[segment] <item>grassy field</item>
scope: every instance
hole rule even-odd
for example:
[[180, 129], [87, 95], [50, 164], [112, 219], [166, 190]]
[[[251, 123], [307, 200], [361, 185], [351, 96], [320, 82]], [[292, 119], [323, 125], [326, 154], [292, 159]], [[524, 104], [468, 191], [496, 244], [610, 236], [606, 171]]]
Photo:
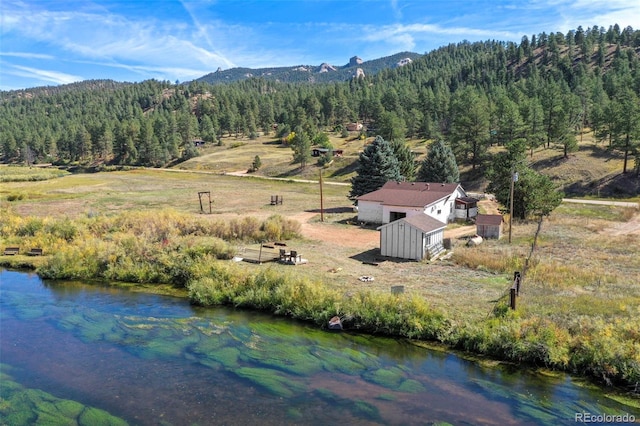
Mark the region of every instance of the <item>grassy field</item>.
[[[62, 235], [76, 221], [90, 227], [100, 226], [90, 220], [125, 221], [128, 215], [142, 222], [134, 233], [145, 234], [144, 221], [158, 233], [165, 232], [172, 237], [155, 238], [160, 245], [167, 239], [178, 246], [193, 247], [210, 238], [194, 232], [181, 237], [170, 231], [159, 231], [162, 221], [178, 217], [178, 224], [197, 219], [199, 228], [250, 217], [262, 222], [275, 214], [300, 222], [300, 236], [285, 242], [309, 261], [296, 267], [274, 263], [259, 265], [227, 261], [232, 268], [247, 275], [274, 274], [290, 280], [303, 280], [351, 299], [362, 292], [388, 297], [392, 285], [404, 285], [404, 299], [417, 298], [445, 317], [448, 325], [440, 328], [439, 340], [455, 347], [514, 361], [540, 361], [548, 366], [582, 373], [604, 381], [619, 381], [630, 386], [640, 378], [640, 236], [637, 230], [638, 209], [563, 203], [545, 222], [514, 313], [505, 310], [505, 299], [514, 270], [522, 270], [535, 230], [535, 223], [514, 223], [512, 245], [504, 239], [466, 248], [464, 239], [453, 239], [453, 256], [447, 260], [428, 262], [381, 261], [377, 266], [368, 264], [378, 256], [377, 231], [358, 226], [348, 198], [349, 185], [323, 185], [324, 221], [320, 221], [320, 185], [293, 181], [294, 166], [288, 165], [290, 150], [256, 141], [242, 145], [212, 148], [209, 153], [181, 165], [182, 170], [140, 170], [71, 175], [43, 181], [9, 182], [0, 186], [0, 245], [17, 245], [26, 250], [37, 243], [49, 254], [64, 246], [64, 241], [44, 238], [40, 230], [49, 228]], [[250, 162], [257, 151], [249, 149], [253, 142], [270, 148], [263, 161], [265, 169], [282, 168], [279, 181], [222, 174]], [[586, 148], [567, 161], [553, 162], [554, 152], [536, 153], [537, 161], [547, 161], [549, 170], [570, 175], [575, 164], [590, 161]], [[24, 256], [2, 256], [3, 264], [17, 266], [32, 263], [46, 264], [46, 258], [31, 259]], [[241, 253], [242, 249], [260, 247], [255, 239], [229, 240], [231, 252]], [[201, 214], [197, 192], [211, 191], [212, 214]], [[117, 240], [135, 247], [133, 239], [106, 234], [105, 244]], [[586, 169], [603, 177], [616, 171], [612, 164], [599, 173], [596, 165]], [[317, 179], [318, 169], [310, 166], [302, 177]], [[272, 194], [284, 197], [283, 205], [269, 205]], [[327, 180], [347, 180], [349, 173]], [[374, 281], [360, 281], [361, 276], [372, 276]], [[450, 225], [446, 233], [459, 229], [459, 225]], [[99, 250], [102, 243], [96, 242], [90, 250]], [[328, 169], [325, 178], [336, 173]], [[149, 215], [137, 217], [137, 211]], [[346, 170], [343, 163], [338, 170]]]

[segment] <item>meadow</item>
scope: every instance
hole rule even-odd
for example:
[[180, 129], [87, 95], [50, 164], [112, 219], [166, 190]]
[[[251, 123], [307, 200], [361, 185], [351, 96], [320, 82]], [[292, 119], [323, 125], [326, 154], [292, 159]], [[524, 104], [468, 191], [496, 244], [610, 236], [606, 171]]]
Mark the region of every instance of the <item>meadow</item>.
[[[323, 187], [323, 213], [321, 221], [319, 184], [298, 182], [280, 172], [281, 181], [223, 174], [237, 169], [248, 155], [239, 155], [225, 170], [210, 170], [187, 161], [182, 170], [141, 169], [89, 174], [77, 174], [41, 181], [8, 182], [0, 187], [0, 246], [19, 246], [22, 254], [32, 247], [42, 247], [44, 257], [0, 256], [3, 266], [33, 268], [44, 277], [55, 279], [79, 278], [126, 282], [133, 288], [182, 295], [201, 305], [226, 304], [264, 310], [317, 323], [321, 328], [332, 315], [342, 316], [345, 326], [355, 330], [439, 342], [446, 346], [497, 359], [583, 374], [605, 384], [617, 384], [635, 396], [640, 390], [640, 236], [627, 227], [639, 218], [637, 209], [564, 203], [545, 221], [514, 312], [508, 308], [507, 296], [514, 271], [520, 271], [529, 252], [536, 224], [514, 222], [512, 245], [504, 239], [466, 248], [464, 239], [454, 238], [452, 254], [447, 260], [407, 262], [390, 259], [370, 265], [377, 257], [377, 231], [359, 227], [347, 196], [350, 186], [325, 183]], [[257, 248], [261, 242], [283, 241], [310, 261], [306, 265], [292, 266], [273, 263], [258, 265], [230, 260], [245, 248]], [[199, 191], [211, 191], [212, 214], [200, 212]], [[404, 294], [391, 295], [390, 286], [404, 285]], [[283, 205], [270, 205], [271, 195], [283, 196]], [[306, 178], [318, 177], [318, 169], [310, 166]], [[326, 176], [345, 168], [336, 164], [334, 171], [325, 170]], [[374, 276], [374, 281], [359, 281], [362, 276]], [[218, 148], [213, 148], [208, 155], [216, 156]], [[460, 226], [452, 224], [447, 233]]]

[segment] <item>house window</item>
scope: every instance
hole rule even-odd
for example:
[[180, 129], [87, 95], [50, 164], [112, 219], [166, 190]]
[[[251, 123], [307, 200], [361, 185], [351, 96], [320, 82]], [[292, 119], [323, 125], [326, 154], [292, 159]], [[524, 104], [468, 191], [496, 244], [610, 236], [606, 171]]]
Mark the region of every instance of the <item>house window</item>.
[[441, 214], [441, 210], [438, 210], [437, 213], [439, 216]]
[[392, 212], [394, 211], [390, 212], [390, 222], [392, 222], [406, 217], [406, 212]]

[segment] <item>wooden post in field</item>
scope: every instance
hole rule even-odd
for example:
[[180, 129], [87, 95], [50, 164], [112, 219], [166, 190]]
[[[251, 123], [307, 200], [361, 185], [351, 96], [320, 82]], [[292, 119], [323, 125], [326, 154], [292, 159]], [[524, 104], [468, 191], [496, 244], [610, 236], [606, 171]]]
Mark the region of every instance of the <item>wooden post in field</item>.
[[213, 213], [212, 212], [212, 206], [211, 208], [212, 203], [210, 193], [210, 191], [203, 191], [198, 193], [200, 205], [200, 209], [201, 213], [206, 213], [203, 206], [202, 197], [207, 194], [209, 205], [209, 214]]
[[510, 308], [513, 310], [517, 309], [516, 308], [516, 291], [515, 287], [511, 287], [510, 290]]
[[323, 199], [323, 187], [322, 170], [320, 170], [319, 180], [320, 192], [320, 206], [321, 218], [321, 222], [324, 222], [324, 218]]

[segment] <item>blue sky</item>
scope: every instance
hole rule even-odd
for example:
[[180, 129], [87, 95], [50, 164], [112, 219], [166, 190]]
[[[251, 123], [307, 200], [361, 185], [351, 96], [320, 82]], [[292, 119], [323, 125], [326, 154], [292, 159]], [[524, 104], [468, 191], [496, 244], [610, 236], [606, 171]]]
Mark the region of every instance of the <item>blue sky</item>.
[[140, 81], [148, 79], [188, 81], [214, 71], [218, 68], [318, 65], [324, 62], [338, 66], [346, 64], [352, 55], [368, 60], [404, 51], [425, 53], [449, 43], [484, 40], [520, 41], [523, 35], [529, 36], [543, 32], [566, 32], [571, 29], [614, 25], [640, 27], [640, 0], [515, 0], [468, 1], [452, 0], [255, 0], [251, 1], [215, 0], [0, 0], [0, 90], [8, 90], [69, 83], [89, 79], [111, 79], [119, 81]]

